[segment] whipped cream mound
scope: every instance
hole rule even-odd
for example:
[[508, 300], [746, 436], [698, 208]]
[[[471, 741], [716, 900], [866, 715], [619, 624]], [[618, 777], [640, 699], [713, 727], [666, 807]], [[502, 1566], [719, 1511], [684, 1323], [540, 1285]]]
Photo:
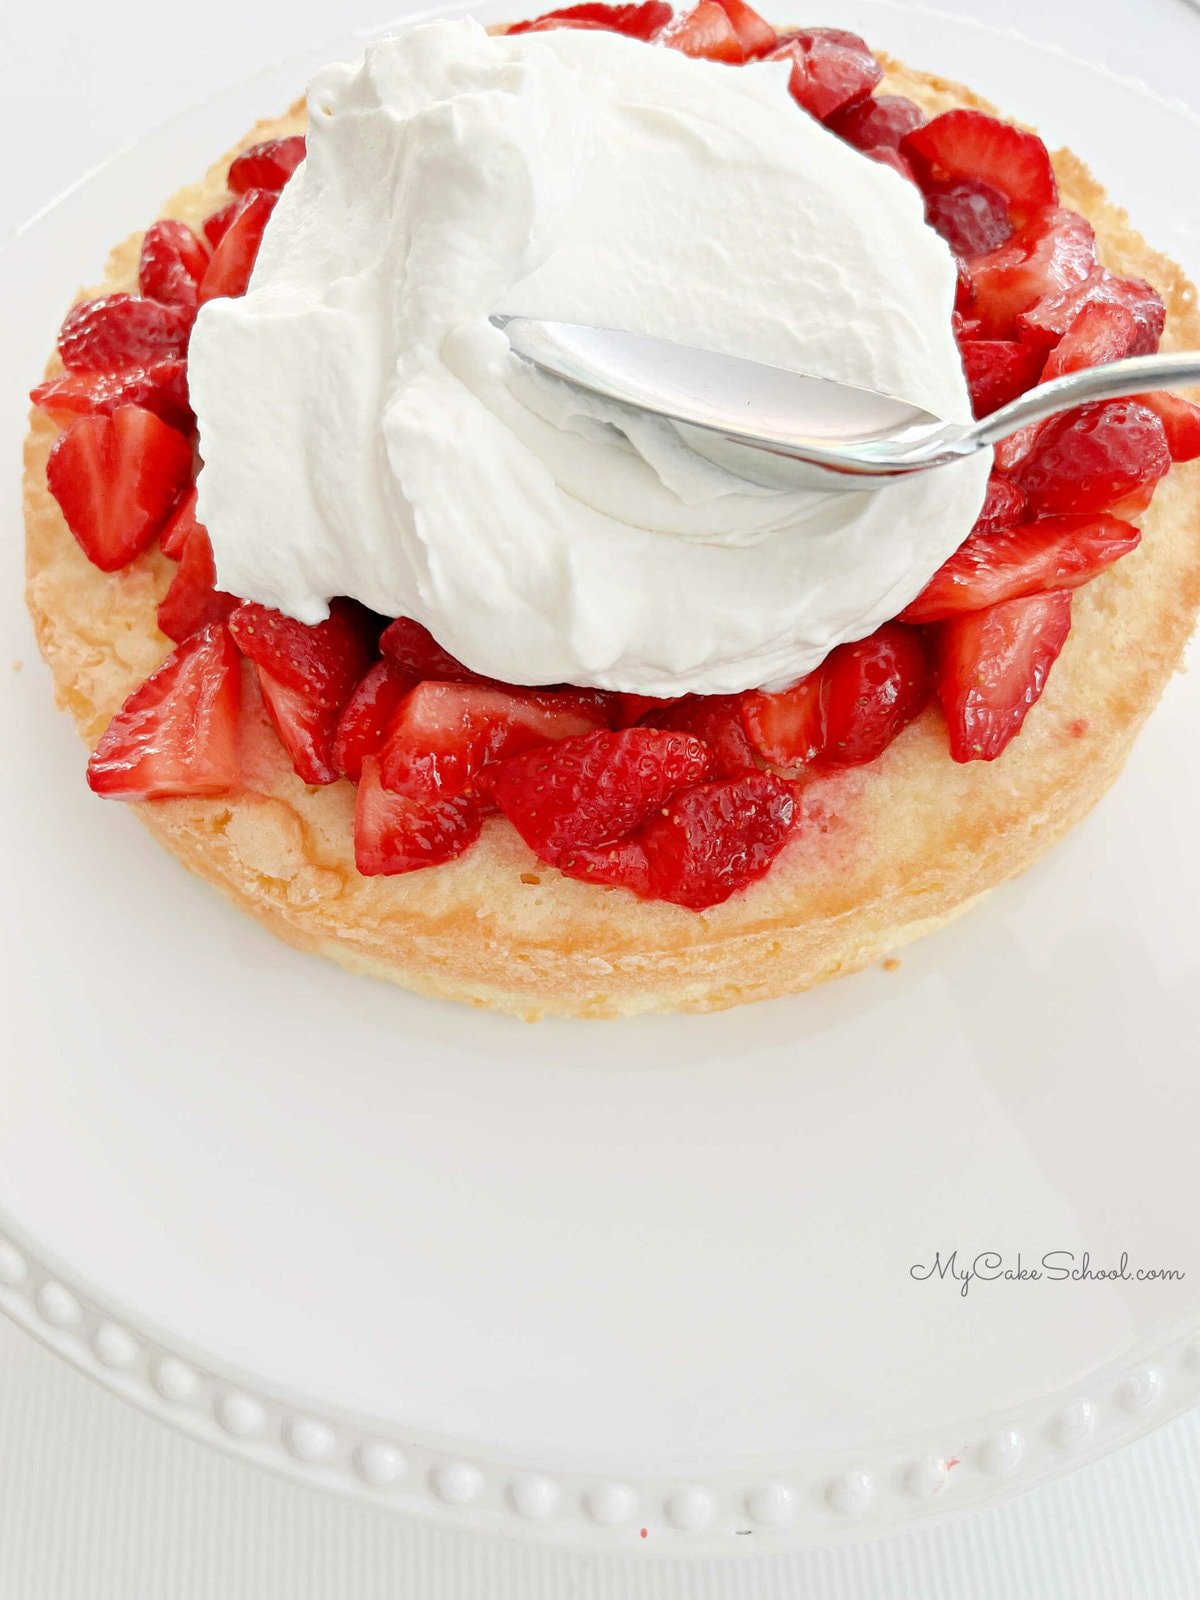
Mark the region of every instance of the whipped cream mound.
[[416, 618], [471, 668], [509, 682], [576, 684], [664, 696], [784, 684], [813, 669], [835, 644], [865, 635], [902, 608], [967, 534], [983, 502], [988, 454], [871, 496], [774, 491], [750, 485], [688, 451], [669, 424], [630, 417], [522, 364], [487, 318], [498, 311], [624, 328], [892, 392], [957, 422], [972, 415], [950, 322], [956, 273], [911, 184], [840, 142], [790, 100], [787, 62], [732, 68], [599, 31], [564, 30], [494, 38], [472, 21], [438, 21], [378, 42], [358, 64], [328, 67], [309, 86], [308, 157], [274, 209], [247, 295], [206, 304], [192, 334], [188, 375], [200, 433], [199, 515], [211, 535], [221, 587], [316, 623], [333, 595], [351, 595], [382, 614]]

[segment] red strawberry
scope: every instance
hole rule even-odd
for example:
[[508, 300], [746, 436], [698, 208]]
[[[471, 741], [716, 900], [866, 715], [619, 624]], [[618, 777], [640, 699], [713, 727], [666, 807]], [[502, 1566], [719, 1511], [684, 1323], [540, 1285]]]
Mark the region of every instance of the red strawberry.
[[216, 297], [238, 297], [245, 293], [257, 256], [264, 231], [277, 199], [276, 195], [260, 190], [250, 190], [238, 202], [216, 247], [199, 289], [199, 301], [201, 305]]
[[756, 767], [754, 752], [747, 734], [743, 714], [743, 695], [691, 696], [664, 710], [644, 715], [643, 724], [696, 736], [708, 746], [711, 758], [711, 776], [716, 777], [733, 776]]
[[875, 760], [927, 703], [931, 690], [929, 668], [920, 635], [899, 623], [887, 623], [862, 641], [836, 647], [819, 669], [822, 736], [821, 761], [834, 766], [862, 765]]
[[178, 646], [149, 678], [136, 688], [110, 722], [88, 762], [87, 781], [94, 792], [105, 797], [134, 800], [226, 794], [238, 781], [237, 727], [240, 698], [240, 662], [225, 626], [215, 623]]
[[902, 620], [916, 624], [936, 622], [963, 612], [977, 611], [1007, 600], [1048, 590], [1075, 588], [1138, 546], [1141, 537], [1137, 528], [1106, 513], [1045, 518], [990, 534], [972, 534], [942, 566], [917, 598], [901, 613]]
[[175, 305], [194, 313], [198, 303], [198, 288], [209, 263], [209, 251], [184, 222], [160, 219], [149, 228], [143, 238], [139, 267], [139, 280], [142, 294], [165, 304]]
[[904, 96], [884, 95], [867, 99], [836, 114], [829, 119], [830, 130], [857, 149], [865, 152], [884, 147], [898, 150], [902, 139], [910, 132], [924, 124], [925, 115], [914, 102]]
[[209, 247], [214, 250], [221, 241], [238, 211], [240, 206], [240, 199], [236, 199], [225, 204], [203, 221], [202, 228]]
[[332, 754], [339, 714], [319, 704], [306, 692], [279, 681], [259, 665], [255, 669], [263, 704], [296, 774], [306, 784], [317, 786], [334, 783], [339, 775]]
[[552, 11], [532, 20], [511, 25], [506, 31], [513, 35], [531, 31], [544, 31], [558, 26], [575, 27], [594, 27], [617, 32], [646, 41], [654, 39], [671, 18], [672, 10], [665, 0], [645, 0], [639, 4], [606, 4], [599, 0], [585, 0], [583, 3]]
[[187, 541], [193, 530], [199, 526], [196, 520], [197, 491], [194, 483], [178, 501], [163, 526], [159, 536], [160, 549], [165, 556], [177, 561], [181, 559]]
[[1139, 327], [1139, 338], [1131, 354], [1150, 354], [1157, 350], [1165, 325], [1165, 306], [1156, 289], [1142, 280], [1116, 276], [1095, 264], [1092, 271], [1083, 278], [1047, 290], [1017, 317], [1017, 332], [1021, 338], [1047, 347], [1061, 338], [1084, 306], [1095, 302], [1120, 305], [1132, 313]]
[[236, 597], [217, 589], [214, 559], [207, 532], [201, 525], [194, 525], [184, 544], [178, 568], [158, 609], [157, 619], [160, 630], [178, 643], [213, 622], [224, 622], [238, 603]]
[[778, 38], [775, 28], [743, 0], [718, 0], [729, 19], [737, 36], [746, 60], [754, 59], [765, 55], [775, 47]]
[[380, 651], [415, 681], [434, 680], [449, 682], [490, 682], [459, 662], [439, 645], [424, 626], [412, 619], [401, 618], [391, 622], [384, 630], [379, 641]]
[[1121, 520], [1132, 521], [1148, 510], [1157, 487], [1157, 481], [1144, 485], [1113, 503], [1109, 509], [1109, 514]]
[[650, 820], [672, 796], [703, 778], [709, 766], [709, 754], [702, 741], [687, 735], [637, 726], [619, 731], [596, 730], [512, 757], [495, 768], [489, 787], [500, 809], [538, 857], [556, 866], [571, 850], [613, 844]]
[[1162, 422], [1153, 412], [1133, 400], [1121, 399], [1090, 403], [1043, 423], [1030, 453], [1020, 465], [1017, 478], [1028, 497], [1031, 511], [1041, 514], [1103, 510], [1132, 491], [1165, 475], [1172, 463]]
[[809, 113], [820, 120], [828, 119], [870, 96], [882, 78], [882, 68], [863, 40], [855, 34], [841, 29], [809, 28], [785, 35], [767, 59], [786, 59], [792, 62], [789, 89], [794, 99]]
[[600, 696], [583, 691], [525, 690], [487, 684], [461, 684], [427, 681], [418, 685], [404, 701], [393, 720], [381, 758], [381, 778], [386, 788], [418, 798], [466, 791], [483, 766], [531, 748], [607, 725], [607, 708]]
[[378, 759], [369, 756], [363, 763], [362, 776], [357, 789], [354, 834], [356, 866], [362, 876], [395, 875], [437, 865], [460, 855], [472, 844], [480, 831], [481, 813], [475, 801], [462, 797], [417, 801], [386, 791], [380, 783]]
[[1044, 425], [1039, 422], [1026, 425], [996, 444], [993, 454], [993, 465], [997, 473], [1014, 474], [1030, 453]]
[[957, 762], [995, 759], [1019, 731], [1030, 708], [1042, 694], [1051, 667], [1061, 650], [1070, 629], [1071, 592], [1060, 590], [1007, 601], [983, 611], [964, 614], [940, 625], [934, 633], [935, 685], [946, 720], [952, 758]]
[[1035, 215], [1005, 245], [971, 260], [968, 267], [977, 293], [973, 313], [982, 323], [985, 337], [1000, 339], [1012, 337], [1019, 317], [1047, 297], [1057, 296], [1086, 282], [1097, 268], [1094, 231], [1085, 218], [1065, 209], [1051, 209]]
[[77, 304], [66, 316], [58, 337], [58, 349], [64, 364], [71, 372], [111, 372], [165, 360], [180, 360], [186, 352], [193, 314], [183, 308], [168, 306], [124, 292]]
[[716, 0], [701, 0], [692, 10], [676, 15], [658, 36], [658, 43], [690, 56], [738, 64], [745, 60], [745, 54], [737, 33], [726, 12]]
[[979, 418], [987, 416], [1023, 393], [1037, 382], [1043, 361], [1042, 352], [1020, 342], [997, 340], [966, 341], [961, 347], [961, 354], [975, 416]]
[[1011, 526], [1020, 521], [1026, 506], [1026, 497], [1018, 485], [993, 473], [988, 482], [984, 502], [971, 534], [989, 534]]
[[1174, 462], [1186, 462], [1200, 457], [1200, 407], [1177, 395], [1162, 390], [1137, 396], [1139, 403], [1155, 413], [1162, 423], [1171, 457]]
[[414, 686], [414, 680], [392, 661], [385, 658], [374, 663], [353, 691], [341, 713], [331, 751], [332, 764], [343, 777], [356, 782], [361, 775], [363, 762], [366, 757], [380, 755], [393, 719], [403, 700]]
[[660, 698], [631, 693], [614, 693], [612, 697], [614, 714], [612, 723], [619, 728], [631, 726], [645, 717], [650, 725], [657, 726], [656, 715], [679, 703], [681, 697]]
[[234, 158], [228, 170], [227, 186], [232, 193], [242, 195], [254, 189], [277, 194], [285, 185], [305, 156], [307, 144], [303, 135], [271, 139], [255, 145]]
[[954, 108], [907, 135], [901, 150], [924, 180], [979, 180], [1002, 194], [1015, 214], [1022, 217], [1057, 204], [1058, 191], [1048, 151], [1040, 137], [976, 110]]
[[190, 442], [148, 410], [125, 405], [108, 416], [84, 417], [59, 436], [51, 450], [47, 465], [47, 484], [85, 555], [102, 571], [116, 571], [150, 546], [192, 476], [193, 458]]
[[970, 257], [986, 253], [1006, 243], [1013, 235], [1013, 226], [1005, 198], [999, 191], [978, 180], [968, 179], [925, 184], [926, 221], [942, 236], [958, 256]]
[[696, 785], [678, 795], [638, 833], [612, 846], [575, 850], [562, 859], [563, 873], [595, 883], [621, 884], [641, 895], [670, 901], [700, 911], [721, 902], [764, 875], [786, 842], [796, 819], [795, 799], [788, 785], [770, 774], [757, 772]]
[[1086, 303], [1073, 319], [1066, 333], [1046, 360], [1041, 381], [1047, 381], [1087, 368], [1118, 360], [1132, 353], [1140, 342], [1141, 330], [1133, 313], [1119, 304], [1095, 301]]
[[44, 382], [31, 391], [31, 401], [62, 427], [81, 416], [108, 415], [120, 406], [133, 405], [152, 411], [170, 425], [189, 432], [195, 421], [189, 404], [186, 365], [182, 359], [169, 359], [109, 372], [73, 372]]
[[744, 726], [754, 747], [768, 764], [785, 769], [790, 769], [813, 762], [820, 756], [824, 743], [820, 690], [820, 668], [793, 685], [779, 692], [756, 691], [745, 695], [743, 703]]

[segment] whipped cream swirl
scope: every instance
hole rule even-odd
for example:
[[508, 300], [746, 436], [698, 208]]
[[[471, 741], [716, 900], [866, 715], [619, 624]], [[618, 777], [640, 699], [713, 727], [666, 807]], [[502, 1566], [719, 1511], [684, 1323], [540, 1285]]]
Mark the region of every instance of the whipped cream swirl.
[[274, 210], [247, 295], [205, 305], [193, 333], [188, 374], [200, 431], [199, 515], [211, 534], [221, 586], [313, 623], [333, 595], [351, 595], [385, 615], [415, 617], [470, 667], [509, 682], [587, 685], [664, 696], [783, 684], [813, 669], [836, 643], [863, 636], [903, 607], [967, 533], [982, 503], [989, 462], [985, 455], [874, 495], [771, 491], [750, 485], [691, 453], [667, 423], [629, 417], [527, 367], [487, 319], [499, 311], [625, 328], [892, 392], [958, 422], [972, 414], [950, 322], [956, 276], [947, 246], [926, 226], [915, 188], [839, 141], [790, 100], [787, 62], [728, 68], [604, 32], [567, 30], [494, 38], [470, 20], [423, 25], [373, 45], [360, 63], [328, 67], [309, 86], [308, 156]]

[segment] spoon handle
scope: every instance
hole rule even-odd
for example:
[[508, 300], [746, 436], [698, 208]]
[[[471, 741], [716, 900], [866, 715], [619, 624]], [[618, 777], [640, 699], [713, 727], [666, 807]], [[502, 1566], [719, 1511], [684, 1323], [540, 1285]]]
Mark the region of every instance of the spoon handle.
[[970, 430], [968, 436], [975, 444], [992, 445], [1026, 425], [1087, 402], [1129, 396], [1161, 388], [1200, 383], [1200, 352], [1180, 352], [1168, 354], [1134, 357], [1086, 369], [1037, 386], [993, 413]]

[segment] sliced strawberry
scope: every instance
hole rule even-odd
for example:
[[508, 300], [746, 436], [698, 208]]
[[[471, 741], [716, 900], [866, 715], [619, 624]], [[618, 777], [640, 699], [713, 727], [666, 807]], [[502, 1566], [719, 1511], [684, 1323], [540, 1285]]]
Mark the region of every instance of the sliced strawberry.
[[177, 502], [159, 533], [159, 545], [163, 554], [173, 560], [179, 561], [192, 530], [200, 526], [196, 519], [197, 491], [194, 482]]
[[645, 717], [650, 725], [657, 726], [655, 716], [664, 713], [669, 708], [679, 703], [681, 697], [660, 698], [631, 693], [615, 693], [612, 697], [614, 710], [613, 725], [618, 728], [632, 726]]
[[753, 749], [747, 736], [743, 713], [743, 695], [691, 696], [668, 708], [644, 716], [643, 724], [693, 735], [704, 741], [710, 752], [712, 777], [728, 777], [756, 768]]
[[149, 228], [143, 238], [139, 267], [139, 280], [142, 294], [165, 304], [175, 305], [194, 313], [198, 303], [198, 288], [210, 260], [209, 250], [184, 222], [160, 219]]
[[743, 0], [718, 0], [733, 26], [743, 51], [745, 61], [764, 56], [774, 48], [778, 39], [775, 28]]
[[230, 619], [230, 631], [243, 654], [286, 687], [302, 692], [309, 700], [332, 714], [333, 722], [375, 655], [375, 624], [370, 613], [352, 601], [337, 598], [331, 602], [328, 618], [314, 625], [306, 625], [275, 610], [250, 602], [241, 603]]
[[236, 597], [217, 589], [215, 567], [211, 545], [206, 530], [198, 524], [193, 526], [184, 544], [178, 568], [158, 609], [157, 618], [160, 630], [178, 643], [213, 622], [225, 622], [239, 602]]
[[234, 158], [228, 170], [227, 186], [232, 193], [239, 195], [255, 190], [279, 193], [305, 157], [306, 143], [303, 135], [271, 139], [255, 145]]
[[465, 666], [443, 649], [424, 626], [412, 619], [401, 618], [392, 622], [384, 629], [379, 642], [380, 651], [416, 682], [426, 680], [467, 683], [489, 681]]
[[703, 779], [710, 764], [706, 746], [693, 736], [650, 728], [636, 727], [618, 731], [598, 730], [508, 758], [495, 769], [489, 788], [501, 810], [534, 853], [555, 866], [572, 850], [613, 844], [649, 821], [673, 795]]
[[1138, 402], [1156, 414], [1162, 423], [1171, 457], [1174, 462], [1186, 462], [1200, 457], [1200, 407], [1177, 395], [1162, 390], [1137, 396]]
[[905, 137], [901, 152], [911, 161], [922, 180], [978, 180], [1001, 193], [1016, 216], [1023, 217], [1057, 204], [1058, 190], [1049, 154], [1040, 137], [979, 111], [959, 108], [947, 111]]
[[540, 745], [607, 726], [608, 709], [602, 697], [586, 691], [521, 690], [502, 686], [425, 681], [406, 697], [392, 723], [380, 762], [384, 787], [419, 798], [466, 791], [483, 766]]
[[993, 454], [993, 464], [997, 473], [1010, 474], [1017, 472], [1022, 462], [1029, 456], [1044, 424], [1038, 422], [1026, 425], [996, 444]]
[[914, 101], [902, 96], [883, 95], [867, 99], [833, 115], [829, 120], [829, 129], [854, 147], [865, 152], [885, 147], [897, 150], [906, 135], [926, 122], [924, 114]]
[[952, 314], [952, 327], [957, 340], [980, 337], [981, 331], [976, 319], [970, 316], [977, 294], [967, 262], [961, 255], [955, 254], [953, 258], [956, 270], [955, 304]]
[[747, 694], [743, 701], [743, 716], [745, 728], [755, 749], [769, 764], [786, 770], [814, 762], [820, 755], [825, 741], [821, 711], [820, 668], [793, 685], [779, 692], [758, 691]]
[[987, 253], [1006, 243], [1014, 231], [1006, 200], [998, 190], [979, 180], [962, 179], [937, 183], [926, 182], [924, 187], [927, 222], [942, 236], [958, 256], [971, 257]]
[[354, 833], [356, 867], [362, 876], [396, 875], [443, 863], [462, 854], [475, 840], [481, 828], [481, 810], [475, 802], [464, 797], [431, 799], [422, 803], [387, 791], [381, 786], [378, 759], [369, 756], [363, 763], [362, 776], [357, 788]]
[[989, 534], [972, 534], [933, 577], [918, 597], [901, 614], [902, 620], [916, 624], [936, 622], [964, 612], [977, 611], [1007, 600], [1048, 590], [1076, 588], [1138, 546], [1141, 536], [1137, 528], [1106, 513], [1045, 518]]
[[744, 62], [745, 54], [737, 33], [729, 17], [717, 0], [701, 0], [692, 10], [676, 15], [658, 36], [658, 43], [690, 56], [737, 64]]
[[856, 34], [841, 29], [808, 28], [781, 37], [779, 44], [766, 59], [784, 59], [793, 62], [788, 89], [797, 103], [819, 120], [826, 120], [869, 97], [882, 79], [882, 68], [863, 40]]
[[592, 882], [621, 884], [640, 895], [666, 900], [698, 911], [720, 903], [765, 874], [789, 837], [796, 819], [795, 799], [789, 786], [771, 774], [759, 772], [703, 783], [681, 792], [637, 834], [612, 846], [571, 851], [562, 861], [563, 873]]
[[116, 571], [151, 545], [180, 495], [191, 481], [193, 462], [191, 443], [150, 411], [126, 405], [107, 416], [84, 417], [58, 436], [47, 461], [47, 483], [68, 524], [88, 559], [103, 571]]
[[31, 401], [62, 427], [81, 416], [107, 415], [123, 405], [134, 405], [153, 412], [170, 425], [184, 431], [191, 431], [195, 420], [189, 404], [186, 363], [181, 359], [167, 359], [110, 372], [102, 371], [71, 372], [38, 385], [31, 393]]
[[1027, 505], [1025, 494], [1018, 485], [1007, 479], [994, 474], [989, 477], [983, 506], [972, 530], [972, 534], [990, 534], [1011, 526], [1020, 521]]
[[971, 260], [968, 267], [977, 293], [973, 313], [982, 323], [985, 338], [1003, 339], [1013, 337], [1020, 316], [1048, 296], [1054, 297], [1089, 280], [1097, 266], [1095, 235], [1090, 223], [1076, 213], [1057, 207], [1035, 215], [1005, 245]]
[[339, 719], [338, 712], [321, 705], [305, 690], [295, 688], [275, 678], [261, 666], [255, 667], [264, 706], [296, 774], [304, 783], [316, 786], [332, 784], [340, 774], [333, 760], [333, 746]]
[[1133, 521], [1148, 510], [1157, 488], [1157, 482], [1143, 485], [1129, 494], [1114, 502], [1109, 509], [1109, 514], [1123, 521]]
[[1071, 615], [1071, 591], [1061, 590], [1007, 601], [983, 611], [968, 613], [941, 624], [934, 633], [934, 680], [947, 725], [952, 758], [957, 762], [995, 759], [1019, 731], [1030, 708], [1042, 694], [1050, 670], [1069, 634]]
[[392, 661], [385, 658], [373, 664], [351, 694], [340, 715], [331, 751], [332, 764], [342, 776], [352, 781], [358, 781], [365, 757], [379, 755], [383, 748], [392, 722], [403, 700], [414, 686], [414, 680]]
[[819, 669], [822, 734], [821, 762], [837, 766], [863, 765], [876, 759], [928, 702], [931, 690], [929, 667], [921, 635], [899, 623], [888, 623], [864, 640], [835, 648]]
[[245, 293], [257, 256], [264, 231], [278, 196], [262, 190], [250, 190], [239, 201], [216, 247], [199, 289], [199, 301], [201, 305], [216, 297], [238, 297]]
[[1092, 271], [1080, 280], [1045, 289], [1040, 297], [1017, 316], [1016, 324], [1019, 337], [1048, 347], [1060, 339], [1085, 305], [1095, 303], [1120, 305], [1133, 314], [1139, 328], [1139, 338], [1131, 354], [1149, 354], [1157, 351], [1165, 324], [1165, 306], [1157, 290], [1143, 280], [1120, 277], [1095, 264]]
[[160, 361], [181, 359], [186, 352], [192, 319], [191, 311], [124, 293], [117, 293], [76, 305], [68, 314], [58, 335], [58, 350], [67, 370], [79, 372], [113, 372]]
[[1086, 303], [1073, 319], [1065, 334], [1046, 359], [1041, 381], [1047, 381], [1087, 368], [1118, 360], [1132, 353], [1140, 342], [1141, 330], [1133, 313], [1119, 304], [1095, 301]]
[[1171, 459], [1164, 428], [1158, 416], [1136, 401], [1120, 399], [1087, 404], [1043, 423], [1033, 447], [1018, 469], [1018, 479], [1035, 514], [1100, 511], [1144, 484], [1156, 481], [1170, 469]]
[[180, 644], [148, 679], [136, 688], [110, 722], [88, 762], [87, 781], [94, 792], [105, 797], [132, 800], [212, 796], [226, 793], [238, 782], [237, 729], [241, 685], [239, 656], [224, 625], [214, 624]]
[[621, 33], [648, 42], [656, 37], [672, 16], [671, 6], [664, 0], [645, 0], [639, 4], [606, 4], [599, 0], [584, 0], [584, 3], [549, 12], [535, 19], [511, 25], [506, 31], [513, 35], [533, 31], [544, 31], [557, 27], [593, 27]]
[[240, 207], [240, 199], [235, 199], [225, 204], [206, 218], [202, 224], [202, 230], [209, 247], [214, 250], [223, 238]]
[[1023, 393], [1037, 382], [1043, 361], [1043, 352], [1017, 341], [991, 340], [966, 341], [961, 347], [961, 354], [975, 416], [979, 418], [987, 416]]

